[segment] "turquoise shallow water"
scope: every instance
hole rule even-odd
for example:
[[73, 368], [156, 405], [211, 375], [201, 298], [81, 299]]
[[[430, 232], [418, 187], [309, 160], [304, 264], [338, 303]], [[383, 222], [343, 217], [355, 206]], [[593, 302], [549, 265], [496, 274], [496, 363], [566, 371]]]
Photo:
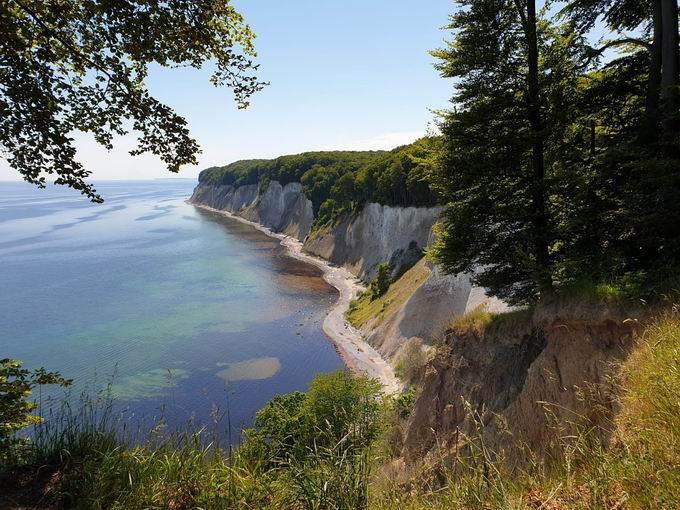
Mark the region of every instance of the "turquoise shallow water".
[[38, 190], [24, 183], [0, 183], [0, 357], [20, 358], [29, 367], [45, 366], [76, 380], [76, 390], [103, 386], [111, 376], [117, 407], [139, 417], [157, 416], [162, 408], [171, 426], [180, 426], [191, 417], [207, 422], [215, 406], [230, 410], [233, 427], [250, 425], [256, 411], [277, 393], [306, 389], [315, 373], [333, 371], [343, 364], [321, 329], [321, 322], [337, 293], [322, 280], [318, 270], [288, 257], [277, 241], [247, 226], [184, 203], [195, 185], [190, 180], [100, 183], [97, 187], [107, 201], [102, 205], [92, 205], [73, 191], [60, 189]]

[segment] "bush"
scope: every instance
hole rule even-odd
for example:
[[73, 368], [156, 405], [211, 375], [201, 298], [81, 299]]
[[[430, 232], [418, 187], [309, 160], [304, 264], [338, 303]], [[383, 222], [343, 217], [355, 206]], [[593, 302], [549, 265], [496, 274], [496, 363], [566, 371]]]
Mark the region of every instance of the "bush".
[[375, 381], [362, 377], [355, 377], [347, 370], [318, 376], [312, 382], [308, 394], [298, 392], [291, 394], [277, 396], [256, 414], [256, 430], [247, 431], [252, 439], [258, 435], [266, 440], [269, 450], [269, 457], [277, 462], [304, 462], [316, 448], [332, 448], [341, 442], [346, 450], [366, 447], [374, 440], [378, 433], [378, 416], [381, 410], [380, 385]]
[[378, 268], [378, 273], [374, 280], [370, 283], [370, 291], [373, 299], [377, 299], [383, 295], [388, 291], [392, 281], [391, 276], [391, 266], [387, 263], [382, 263]]
[[0, 362], [0, 465], [21, 460], [26, 457], [29, 441], [28, 437], [16, 437], [20, 431], [32, 425], [36, 425], [42, 422], [42, 418], [32, 414], [39, 405], [29, 399], [34, 388], [43, 385], [50, 385], [69, 386], [71, 382], [55, 372], [47, 372], [43, 368], [33, 371], [22, 368], [22, 363], [17, 360], [3, 358]]

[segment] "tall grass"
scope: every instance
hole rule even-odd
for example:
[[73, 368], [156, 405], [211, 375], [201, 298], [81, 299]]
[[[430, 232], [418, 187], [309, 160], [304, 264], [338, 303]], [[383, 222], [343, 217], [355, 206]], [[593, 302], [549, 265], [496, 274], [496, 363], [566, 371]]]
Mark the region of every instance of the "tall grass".
[[[619, 415], [604, 425], [575, 414], [571, 423], [560, 423], [551, 403], [544, 403], [546, 420], [553, 424], [553, 440], [544, 452], [532, 452], [509, 434], [498, 450], [490, 447], [488, 424], [493, 419], [495, 439], [504, 430], [502, 418], [465, 404], [468, 425], [444, 446], [438, 443], [427, 464], [407, 473], [402, 468], [398, 476], [381, 476], [379, 467], [387, 462], [397, 462], [408, 411], [413, 401], [402, 397], [383, 403], [370, 384], [355, 383], [347, 375], [323, 376], [308, 393], [279, 399], [261, 417], [272, 430], [248, 430], [239, 448], [222, 447], [219, 434], [200, 426], [169, 434], [161, 424], [144, 432], [123, 422], [114, 414], [110, 394], [104, 393], [49, 415], [35, 433], [35, 464], [56, 466], [59, 480], [50, 498], [65, 508], [108, 509], [303, 509], [307, 510], [542, 509], [680, 509], [680, 312], [675, 308], [646, 328], [633, 354], [621, 366], [617, 379]], [[506, 447], [522, 452], [523, 463], [509, 464]], [[583, 390], [584, 398], [596, 392]]]
[[50, 502], [64, 508], [109, 509], [279, 509], [350, 510], [367, 508], [370, 473], [373, 466], [372, 446], [377, 435], [381, 402], [375, 382], [355, 378], [343, 372], [317, 377], [309, 393], [296, 400], [284, 400], [301, 405], [287, 408], [264, 408], [274, 413], [265, 415], [277, 423], [288, 420], [295, 425], [293, 436], [277, 437], [252, 429], [245, 431], [240, 447], [231, 448], [231, 441], [223, 446], [218, 428], [197, 427], [190, 423], [180, 431], [167, 432], [162, 419], [148, 430], [123, 420], [115, 412], [110, 389], [93, 396], [83, 395], [76, 406], [66, 399], [60, 409], [48, 412], [45, 420], [34, 432], [32, 463], [37, 470], [46, 465], [56, 472], [56, 482], [49, 495]]
[[523, 451], [525, 463], [510, 468], [502, 451], [492, 451], [487, 447], [484, 414], [467, 406], [468, 420], [473, 426], [467, 435], [460, 432], [453, 449], [449, 447], [426, 469], [413, 472], [409, 483], [392, 484], [384, 482], [373, 495], [373, 508], [383, 510], [397, 508], [406, 510], [455, 509], [671, 509], [680, 508], [680, 312], [675, 308], [647, 327], [631, 357], [622, 364], [616, 381], [619, 386], [618, 406], [620, 411], [611, 423], [595, 424], [585, 416], [575, 414], [568, 424], [560, 424], [550, 403], [543, 403], [546, 418], [552, 425], [552, 440], [545, 452], [532, 452], [509, 435], [507, 445]]

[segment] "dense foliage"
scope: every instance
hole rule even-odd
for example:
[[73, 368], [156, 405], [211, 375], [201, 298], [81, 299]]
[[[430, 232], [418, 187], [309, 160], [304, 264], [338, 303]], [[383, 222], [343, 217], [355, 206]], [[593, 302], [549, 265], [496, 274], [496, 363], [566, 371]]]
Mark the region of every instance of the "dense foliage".
[[353, 445], [359, 447], [366, 446], [377, 436], [378, 430], [376, 423], [381, 403], [378, 397], [380, 393], [380, 384], [376, 381], [354, 376], [351, 372], [345, 370], [316, 377], [311, 384], [308, 393], [298, 392], [277, 396], [257, 413], [255, 423], [257, 428], [248, 431], [249, 441], [261, 440], [266, 443], [273, 459], [284, 460], [294, 458], [301, 462], [316, 448], [324, 448], [342, 442], [348, 448]]
[[33, 371], [23, 368], [21, 361], [10, 359], [1, 359], [0, 364], [0, 466], [6, 463], [14, 463], [26, 456], [29, 445], [29, 438], [25, 436], [21, 437], [17, 435], [22, 429], [42, 423], [42, 417], [32, 413], [38, 408], [38, 404], [30, 398], [34, 389], [38, 386], [52, 384], [62, 386], [69, 386], [72, 381], [62, 378], [59, 373], [51, 372], [40, 369]]
[[[537, 11], [535, 0], [460, 0], [460, 8], [451, 18], [452, 41], [443, 49], [436, 51], [442, 76], [456, 78], [454, 108], [442, 114], [440, 125], [445, 146], [434, 184], [448, 206], [434, 257], [452, 272], [476, 271], [475, 280], [495, 295], [515, 303], [529, 303], [549, 297], [581, 280], [617, 282], [624, 286], [651, 289], [658, 275], [674, 271], [680, 256], [680, 152], [678, 148], [678, 17], [676, 1], [582, 0], [571, 1], [556, 19]], [[599, 48], [589, 47], [586, 36], [601, 16], [614, 37], [619, 30], [637, 30], [643, 38], [614, 39]], [[609, 61], [601, 59], [605, 49], [615, 47], [625, 52]]]
[[7, 0], [0, 3], [0, 150], [10, 165], [27, 181], [44, 188], [47, 176], [54, 176], [56, 184], [69, 185], [95, 201], [102, 201], [86, 178], [91, 174], [75, 158], [73, 131], [89, 132], [99, 144], [111, 150], [114, 135], [125, 135], [131, 130], [139, 133], [138, 144], [131, 154], [152, 153], [158, 155], [172, 172], [177, 172], [182, 165], [195, 164], [199, 146], [189, 135], [185, 120], [150, 95], [144, 84], [151, 62], [165, 67], [186, 66], [200, 68], [207, 63], [215, 64], [212, 84], [232, 87], [239, 107], [247, 106], [249, 96], [263, 86], [253, 75], [253, 34], [228, 0], [197, 0], [103, 2], [94, 0]]
[[[246, 430], [239, 448], [221, 449], [219, 418], [214, 433], [204, 428], [169, 434], [160, 421], [148, 432], [142, 445], [130, 433], [132, 428], [121, 427], [120, 418], [110, 414], [110, 400], [85, 397], [80, 406], [67, 405], [35, 430], [36, 439], [27, 459], [50, 481], [45, 494], [40, 492], [40, 475], [34, 478], [35, 489], [27, 496], [58, 508], [184, 509], [195, 508], [272, 508], [357, 510], [368, 507], [370, 474], [375, 464], [375, 444], [385, 428], [385, 416], [407, 412], [405, 406], [413, 404], [403, 398], [392, 399], [381, 395], [379, 382], [343, 371], [316, 376], [308, 391], [278, 396], [257, 413], [256, 428]], [[9, 500], [13, 505], [25, 494], [0, 491], [0, 508]], [[4, 487], [3, 468], [0, 464], [0, 487]], [[216, 409], [215, 417], [224, 414]]]
[[436, 197], [430, 188], [428, 176], [432, 169], [433, 157], [439, 142], [437, 138], [422, 138], [414, 143], [388, 152], [373, 151], [363, 152], [313, 152], [280, 157], [273, 160], [250, 160], [238, 161], [224, 167], [215, 167], [204, 170], [199, 177], [199, 181], [207, 184], [240, 186], [258, 184], [265, 186], [273, 180], [283, 185], [293, 182], [301, 182], [306, 196], [312, 201], [317, 221], [322, 224], [337, 216], [340, 212], [352, 210], [358, 205], [368, 202], [375, 202], [388, 205], [399, 205], [428, 206], [436, 203]]

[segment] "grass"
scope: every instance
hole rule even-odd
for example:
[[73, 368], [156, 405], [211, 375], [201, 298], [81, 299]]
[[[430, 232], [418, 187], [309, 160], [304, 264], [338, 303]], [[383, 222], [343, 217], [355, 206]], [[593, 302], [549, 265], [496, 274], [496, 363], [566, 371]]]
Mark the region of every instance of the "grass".
[[480, 337], [486, 333], [493, 332], [497, 334], [513, 333], [524, 331], [530, 326], [534, 310], [529, 308], [513, 310], [501, 313], [493, 313], [488, 311], [483, 303], [467, 313], [455, 317], [448, 328], [455, 334], [460, 335], [473, 334]]
[[622, 372], [624, 392], [621, 401], [621, 412], [618, 418], [614, 446], [606, 455], [613, 483], [618, 483], [629, 496], [632, 504], [639, 508], [680, 508], [680, 319], [676, 310], [647, 327], [639, 347], [624, 366]]
[[384, 295], [374, 299], [370, 292], [366, 292], [357, 299], [352, 302], [346, 316], [349, 322], [356, 327], [362, 327], [370, 321], [377, 326], [398, 311], [403, 304], [411, 297], [416, 289], [426, 280], [430, 273], [425, 264], [424, 258], [392, 284]]
[[482, 335], [486, 329], [491, 323], [494, 317], [492, 313], [487, 310], [483, 303], [474, 309], [462, 315], [460, 315], [454, 318], [450, 326], [453, 331], [457, 333], [473, 333], [478, 335]]
[[[461, 438], [462, 448], [453, 456], [443, 457], [429, 472], [416, 474], [411, 484], [397, 484], [384, 483], [374, 497], [372, 508], [383, 510], [398, 508], [406, 510], [482, 509], [674, 509], [680, 507], [680, 314], [675, 308], [646, 327], [633, 354], [621, 365], [618, 379], [620, 412], [606, 430], [599, 430], [584, 419], [574, 423], [577, 433], [566, 433], [562, 428], [555, 426], [551, 457], [542, 458], [534, 452], [526, 452], [527, 466], [510, 471], [504, 462], [502, 452], [492, 452], [485, 447], [483, 421], [469, 409], [477, 426], [474, 436]], [[602, 431], [611, 438], [607, 444], [601, 443]], [[550, 419], [550, 406], [546, 403], [546, 417]]]
[[[240, 448], [221, 447], [218, 434], [205, 428], [186, 427], [186, 431], [167, 434], [162, 421], [145, 433], [144, 441], [137, 441], [113, 415], [110, 392], [94, 398], [85, 397], [76, 409], [67, 404], [38, 427], [34, 435], [33, 456], [29, 464], [22, 466], [0, 466], [0, 471], [28, 473], [37, 482], [40, 472], [50, 472], [50, 482], [23, 492], [16, 490], [0, 495], [0, 508], [64, 508], [140, 510], [145, 509], [277, 509], [352, 510], [366, 508], [372, 462], [372, 446], [383, 421], [380, 417], [387, 407], [378, 391], [379, 383], [342, 371], [317, 377], [306, 394], [295, 394], [278, 399], [258, 413], [257, 421], [267, 432], [248, 429]], [[30, 504], [26, 503], [26, 492], [31, 496]]]
[[395, 369], [395, 373], [400, 380], [404, 381], [410, 385], [417, 385], [420, 381], [423, 375], [424, 368], [429, 358], [427, 349], [424, 345], [422, 340], [417, 338], [411, 338], [405, 342], [399, 350], [396, 356]]
[[650, 273], [642, 272], [629, 273], [607, 281], [595, 281], [587, 277], [572, 281], [563, 283], [560, 287], [557, 297], [558, 300], [577, 301], [587, 304], [596, 304], [612, 306], [624, 306], [637, 305], [641, 303], [658, 305], [677, 301], [680, 296], [680, 268], [676, 265], [665, 265]]
[[[49, 500], [63, 508], [108, 509], [303, 509], [318, 510], [571, 509], [680, 509], [680, 311], [674, 308], [646, 326], [631, 356], [621, 366], [617, 381], [620, 412], [602, 431], [583, 418], [569, 431], [556, 425], [549, 457], [526, 450], [526, 465], [509, 469], [502, 451], [491, 451], [486, 440], [485, 421], [469, 405], [467, 411], [474, 426], [469, 436], [461, 434], [456, 451], [441, 452], [436, 462], [399, 478], [378, 476], [379, 467], [399, 453], [413, 394], [386, 402], [385, 412], [376, 410], [373, 390], [357, 393], [358, 398], [344, 398], [356, 388], [346, 376], [325, 377], [308, 395], [281, 399], [278, 406], [267, 406], [267, 422], [273, 431], [281, 431], [281, 437], [265, 436], [252, 432], [237, 451], [220, 450], [216, 437], [204, 429], [167, 435], [159, 425], [139, 444], [123, 436], [106, 397], [47, 421], [36, 436], [34, 470], [53, 470]], [[464, 324], [494, 324], [494, 317], [463, 318]], [[325, 423], [341, 426], [332, 436], [326, 436]], [[344, 409], [361, 403], [358, 412], [346, 413]], [[550, 405], [546, 403], [546, 419], [550, 419]], [[604, 445], [602, 432], [611, 439]]]

